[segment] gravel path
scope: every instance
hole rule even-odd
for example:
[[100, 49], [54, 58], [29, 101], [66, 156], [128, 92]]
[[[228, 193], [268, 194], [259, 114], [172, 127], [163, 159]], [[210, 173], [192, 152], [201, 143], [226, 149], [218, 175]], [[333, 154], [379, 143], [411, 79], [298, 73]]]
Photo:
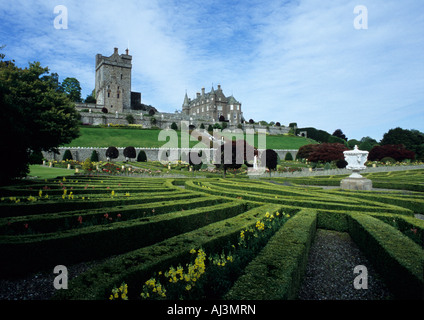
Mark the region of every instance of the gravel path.
[[[393, 296], [373, 268], [370, 263], [358, 248], [347, 233], [318, 229], [315, 240], [310, 249], [309, 259], [306, 272], [302, 286], [299, 293], [299, 300], [382, 300], [393, 299]], [[359, 276], [359, 273], [355, 274], [353, 271], [356, 265], [362, 265], [367, 268], [368, 276], [368, 289], [355, 289], [353, 284], [355, 278]]]

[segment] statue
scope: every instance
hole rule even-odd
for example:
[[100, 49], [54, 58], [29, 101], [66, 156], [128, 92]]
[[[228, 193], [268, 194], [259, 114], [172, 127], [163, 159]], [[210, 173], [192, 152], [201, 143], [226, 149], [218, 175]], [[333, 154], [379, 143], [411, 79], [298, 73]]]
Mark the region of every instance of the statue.
[[352, 170], [352, 174], [347, 178], [342, 180], [340, 185], [342, 189], [359, 190], [372, 190], [372, 181], [363, 177], [359, 172], [366, 169], [365, 163], [367, 160], [368, 155], [368, 151], [359, 150], [357, 146], [355, 145], [354, 149], [349, 151], [344, 151], [344, 156], [347, 163], [346, 169]]

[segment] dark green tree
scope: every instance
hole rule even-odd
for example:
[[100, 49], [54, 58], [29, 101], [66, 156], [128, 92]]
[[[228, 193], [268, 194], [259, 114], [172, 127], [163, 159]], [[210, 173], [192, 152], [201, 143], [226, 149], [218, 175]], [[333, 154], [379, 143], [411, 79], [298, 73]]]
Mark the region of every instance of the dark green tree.
[[416, 159], [422, 159], [424, 156], [424, 133], [417, 130], [408, 130], [398, 127], [394, 129], [391, 129], [383, 135], [383, 138], [380, 143], [382, 145], [404, 145], [407, 150], [413, 151], [416, 155]]
[[124, 156], [127, 158], [132, 159], [136, 158], [136, 151], [134, 147], [133, 146], [130, 146], [126, 147], [123, 151]]
[[145, 152], [144, 150], [140, 150], [140, 151], [137, 157], [137, 162], [145, 162], [147, 161], [147, 157]]
[[66, 149], [68, 150], [64, 150], [66, 151], [64, 152], [62, 160], [66, 161], [69, 160], [73, 160], [72, 154], [71, 154], [70, 150]]
[[106, 149], [106, 154], [105, 154], [107, 158], [112, 159], [110, 160], [118, 158], [119, 154], [119, 150], [116, 147], [112, 146], [110, 147], [108, 147], [107, 151]]
[[57, 152], [60, 145], [69, 143], [79, 135], [79, 116], [73, 104], [65, 94], [58, 91], [54, 81], [45, 76], [49, 74], [49, 68], [41, 66], [39, 62], [30, 63], [28, 67], [23, 69], [16, 66], [14, 61], [5, 61], [3, 54], [0, 61], [0, 104], [1, 108], [0, 127], [1, 140], [0, 145], [1, 150], [13, 150], [13, 161], [7, 157], [0, 157], [1, 168], [0, 173], [0, 182], [6, 182], [15, 177], [25, 176], [29, 170], [28, 164], [30, 154], [34, 152], [47, 151]]
[[81, 87], [79, 82], [76, 78], [72, 78], [69, 77], [65, 78], [61, 85], [61, 87], [64, 93], [68, 95], [69, 99], [74, 102], [82, 102], [81, 95]]
[[90, 158], [91, 162], [98, 162], [99, 160], [98, 156], [98, 152], [95, 150], [93, 150]]

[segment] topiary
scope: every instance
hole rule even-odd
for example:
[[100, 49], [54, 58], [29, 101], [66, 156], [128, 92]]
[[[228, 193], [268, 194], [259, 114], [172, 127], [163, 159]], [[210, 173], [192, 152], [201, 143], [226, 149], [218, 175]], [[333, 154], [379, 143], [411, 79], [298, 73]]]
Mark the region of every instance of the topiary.
[[91, 162], [98, 162], [99, 160], [98, 156], [98, 152], [95, 150], [93, 150], [90, 158]]
[[136, 158], [136, 151], [134, 147], [130, 146], [129, 146], [124, 149], [123, 153], [126, 158], [130, 158], [131, 159]]
[[174, 121], [171, 125], [171, 129], [176, 130], [178, 130], [178, 127], [176, 123]]
[[110, 159], [114, 159], [118, 158], [119, 154], [119, 152], [117, 148], [113, 146], [109, 147], [106, 151], [106, 157]]
[[66, 161], [69, 160], [73, 160], [72, 154], [71, 154], [70, 150], [66, 149], [68, 150], [65, 150], [62, 160]]
[[137, 162], [147, 162], [147, 158], [146, 154], [144, 150], [140, 150], [140, 151], [137, 157]]
[[288, 161], [292, 161], [293, 159], [293, 157], [291, 153], [289, 152], [288, 152], [285, 157], [285, 160]]

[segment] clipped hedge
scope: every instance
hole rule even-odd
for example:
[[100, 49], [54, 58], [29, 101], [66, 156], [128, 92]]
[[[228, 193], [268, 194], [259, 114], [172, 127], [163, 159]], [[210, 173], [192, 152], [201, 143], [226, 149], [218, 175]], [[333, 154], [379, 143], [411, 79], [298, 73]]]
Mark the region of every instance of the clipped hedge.
[[98, 300], [108, 298], [113, 287], [125, 281], [129, 288], [141, 288], [143, 283], [157, 270], [165, 270], [171, 265], [175, 265], [188, 263], [191, 256], [189, 252], [191, 248], [202, 248], [206, 251], [221, 247], [231, 242], [237, 241], [240, 231], [254, 226], [258, 218], [268, 211], [273, 213], [281, 209], [279, 205], [271, 204], [257, 207], [230, 218], [215, 222], [201, 228], [169, 238], [161, 242], [126, 253], [110, 259], [78, 277], [70, 281], [68, 290], [61, 290], [57, 292], [55, 299], [74, 300]]
[[378, 271], [384, 278], [389, 287], [392, 289], [397, 298], [404, 299], [424, 299], [423, 293], [424, 283], [423, 277], [424, 263], [424, 252], [422, 248], [396, 229], [389, 226], [385, 223], [371, 216], [357, 213], [351, 213], [348, 218], [349, 228], [349, 232], [352, 238], [361, 250], [366, 254]]
[[[220, 220], [242, 213], [248, 206], [244, 203], [237, 201], [222, 204], [222, 200], [214, 198], [205, 198], [200, 208], [196, 208], [197, 203], [193, 203], [196, 209], [167, 213], [145, 218], [94, 226], [47, 234], [38, 234], [23, 236], [1, 236], [0, 255], [9, 263], [0, 265], [0, 272], [2, 276], [9, 275], [13, 276], [59, 264], [70, 264], [93, 259], [98, 259], [128, 251], [160, 241], [170, 236], [189, 231]], [[180, 211], [183, 204], [168, 203], [164, 206], [169, 210], [172, 206]], [[185, 203], [185, 208], [190, 207], [190, 203]]]
[[316, 213], [308, 209], [304, 209], [287, 221], [281, 229], [277, 231], [257, 257], [246, 267], [245, 274], [241, 276], [227, 294], [224, 299], [235, 300], [257, 300], [296, 299], [307, 264], [309, 251], [310, 247], [315, 235], [317, 218]]

